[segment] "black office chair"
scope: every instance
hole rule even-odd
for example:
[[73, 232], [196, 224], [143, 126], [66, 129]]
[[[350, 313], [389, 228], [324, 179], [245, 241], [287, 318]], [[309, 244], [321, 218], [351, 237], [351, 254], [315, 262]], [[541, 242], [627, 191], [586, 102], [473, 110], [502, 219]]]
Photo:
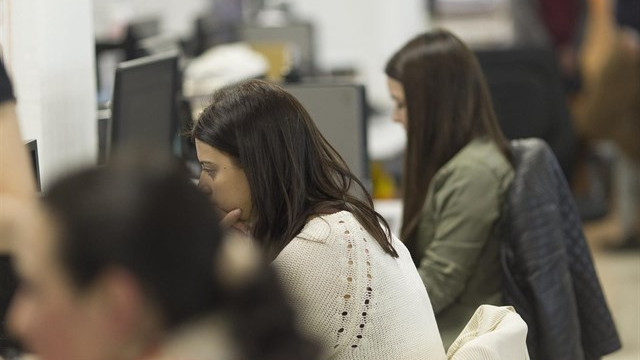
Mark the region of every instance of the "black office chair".
[[548, 143], [558, 160], [566, 178], [570, 183], [573, 172], [578, 148], [577, 137], [573, 129], [567, 106], [563, 87], [555, 56], [551, 49], [526, 49], [504, 49], [475, 51], [488, 82], [498, 119], [507, 138], [512, 139], [535, 137], [543, 139]]

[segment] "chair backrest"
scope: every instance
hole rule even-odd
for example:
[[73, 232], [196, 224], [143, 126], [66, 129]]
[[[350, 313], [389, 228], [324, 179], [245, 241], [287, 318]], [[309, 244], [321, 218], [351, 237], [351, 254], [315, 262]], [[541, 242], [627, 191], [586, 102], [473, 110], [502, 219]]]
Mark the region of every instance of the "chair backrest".
[[515, 176], [508, 197], [508, 219], [509, 235], [501, 247], [501, 258], [504, 278], [503, 285], [505, 303], [513, 305], [529, 326], [528, 345], [532, 359], [559, 360], [596, 358], [619, 348], [620, 342], [594, 268], [590, 252], [585, 239], [577, 210], [567, 184], [553, 154], [546, 143], [538, 138], [511, 142], [515, 168]]
[[489, 86], [498, 120], [506, 137], [510, 139], [515, 139], [536, 137], [545, 140], [550, 146], [559, 161], [566, 178], [570, 181], [574, 163], [577, 155], [577, 138], [571, 122], [561, 79], [554, 53], [550, 50], [538, 49], [515, 48], [475, 51]]

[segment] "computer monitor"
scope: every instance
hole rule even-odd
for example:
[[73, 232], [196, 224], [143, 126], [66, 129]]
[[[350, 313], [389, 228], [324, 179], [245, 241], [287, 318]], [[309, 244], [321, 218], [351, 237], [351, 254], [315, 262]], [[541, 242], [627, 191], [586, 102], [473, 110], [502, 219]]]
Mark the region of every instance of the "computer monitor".
[[151, 146], [161, 149], [166, 149], [170, 152], [175, 153], [174, 148], [178, 132], [177, 111], [177, 94], [179, 86], [178, 58], [176, 53], [159, 54], [121, 63], [116, 70], [112, 111], [111, 136], [111, 152], [122, 146]]
[[35, 179], [36, 188], [39, 193], [41, 190], [40, 172], [39, 165], [39, 160], [38, 151], [37, 140], [33, 139], [35, 140], [30, 140], [26, 142], [26, 146], [28, 150], [30, 159], [31, 159], [32, 167]]
[[161, 26], [159, 17], [147, 17], [145, 18], [140, 18], [132, 20], [127, 26], [126, 36], [123, 42], [123, 46], [125, 51], [126, 60], [132, 60], [149, 54], [142, 46], [141, 41], [148, 38], [159, 36], [161, 33], [160, 28]]
[[329, 83], [307, 84], [288, 84], [283, 87], [297, 98], [307, 110], [323, 135], [343, 158], [353, 173], [370, 189], [369, 157], [367, 151], [367, 113], [365, 103], [365, 91], [364, 86], [356, 84], [333, 84]]
[[249, 43], [259, 44], [264, 43], [284, 43], [293, 45], [295, 51], [294, 62], [298, 67], [302, 75], [312, 75], [315, 71], [314, 35], [313, 26], [309, 23], [300, 22], [288, 24], [281, 26], [267, 26], [245, 25], [241, 26], [239, 31], [241, 39]]

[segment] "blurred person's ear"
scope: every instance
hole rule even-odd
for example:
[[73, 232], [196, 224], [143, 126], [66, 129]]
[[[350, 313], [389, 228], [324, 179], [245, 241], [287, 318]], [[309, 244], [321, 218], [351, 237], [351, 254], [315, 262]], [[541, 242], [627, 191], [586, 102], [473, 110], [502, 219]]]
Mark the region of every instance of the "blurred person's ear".
[[242, 287], [249, 282], [255, 277], [260, 269], [262, 258], [261, 251], [255, 241], [249, 237], [237, 231], [230, 231], [222, 242], [221, 249], [219, 256], [214, 263], [214, 275], [222, 284], [230, 289], [237, 289]]
[[146, 346], [150, 340], [158, 337], [162, 331], [162, 322], [156, 307], [150, 304], [139, 281], [129, 272], [123, 269], [115, 267], [104, 272], [96, 282], [93, 292], [90, 296], [94, 296], [97, 321], [102, 324], [105, 336], [110, 337], [112, 344], [123, 347], [123, 351], [134, 353], [141, 351], [140, 347]]

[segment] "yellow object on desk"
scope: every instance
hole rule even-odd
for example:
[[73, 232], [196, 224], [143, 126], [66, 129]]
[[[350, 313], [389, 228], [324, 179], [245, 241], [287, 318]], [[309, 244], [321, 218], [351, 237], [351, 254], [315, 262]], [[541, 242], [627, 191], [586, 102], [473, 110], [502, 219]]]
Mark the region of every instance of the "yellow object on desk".
[[289, 43], [281, 42], [260, 42], [250, 44], [253, 49], [265, 56], [269, 64], [269, 70], [267, 74], [268, 80], [272, 81], [281, 82], [286, 74], [291, 70], [293, 59], [293, 52]]
[[396, 192], [397, 187], [395, 181], [391, 175], [386, 171], [382, 163], [378, 162], [371, 162], [371, 172], [373, 188], [372, 193], [372, 197], [376, 199], [389, 199], [397, 197]]

